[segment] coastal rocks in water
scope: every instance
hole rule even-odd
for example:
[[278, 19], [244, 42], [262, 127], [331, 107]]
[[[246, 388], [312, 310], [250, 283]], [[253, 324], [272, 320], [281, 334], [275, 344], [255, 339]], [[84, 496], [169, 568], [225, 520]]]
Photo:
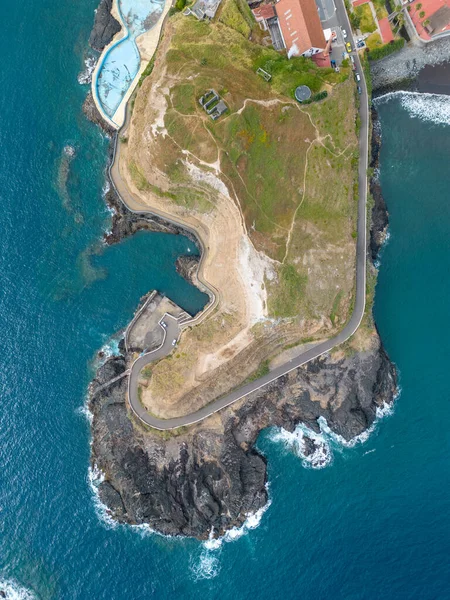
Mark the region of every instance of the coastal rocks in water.
[[[99, 486], [99, 496], [113, 517], [122, 522], [132, 524], [144, 524], [164, 534], [193, 536], [202, 539], [207, 539], [213, 529], [215, 537], [235, 526], [241, 526], [248, 515], [262, 508], [268, 501], [266, 460], [254, 447], [261, 429], [274, 425], [292, 433], [300, 422], [313, 431], [320, 432], [320, 421], [325, 419], [330, 430], [349, 441], [369, 429], [376, 417], [377, 408], [392, 403], [396, 389], [396, 372], [374, 332], [370, 350], [350, 355], [341, 351], [317, 359], [281, 378], [200, 424], [172, 432], [159, 432], [145, 428], [130, 415], [126, 401], [127, 377], [122, 378], [91, 397], [90, 406], [93, 417], [92, 465], [105, 475]], [[314, 453], [315, 446], [312, 440], [305, 440], [304, 454]], [[123, 363], [113, 365], [108, 374], [112, 376]], [[104, 364], [98, 380], [103, 382], [107, 368]]]
[[105, 121], [98, 110], [93, 98], [91, 90], [89, 92], [83, 104], [82, 110], [87, 118], [92, 122], [100, 126], [105, 132], [105, 133], [111, 137], [115, 134], [116, 130]]
[[109, 245], [117, 243], [123, 239], [139, 231], [143, 230], [176, 234], [181, 234], [190, 238], [193, 243], [198, 244], [193, 235], [174, 224], [168, 222], [158, 216], [145, 213], [135, 213], [127, 209], [118, 197], [112, 185], [111, 184], [105, 196], [105, 200], [112, 213], [112, 223], [111, 230], [104, 235], [104, 241]]
[[89, 38], [89, 43], [92, 48], [100, 52], [110, 43], [115, 35], [120, 31], [121, 27], [120, 23], [115, 19], [111, 13], [113, 2], [113, 0], [101, 0], [100, 4], [97, 9], [95, 15], [94, 25]]
[[371, 146], [371, 158], [370, 167], [374, 170], [374, 175], [370, 178], [369, 187], [374, 202], [372, 210], [370, 233], [370, 250], [372, 261], [376, 260], [382, 246], [386, 240], [389, 221], [389, 217], [386, 205], [378, 178], [379, 156], [381, 145], [381, 133], [376, 109], [372, 106], [371, 112], [373, 124]]
[[419, 43], [409, 44], [399, 51], [383, 58], [370, 64], [370, 67], [373, 89], [377, 93], [383, 93], [397, 89], [414, 89], [414, 84], [411, 80], [415, 79], [419, 73], [421, 69], [427, 65], [434, 65], [446, 62], [450, 60], [450, 39], [447, 37], [438, 39], [423, 45]]
[[175, 265], [177, 273], [178, 273], [186, 280], [193, 285], [198, 285], [197, 280], [197, 273], [200, 260], [199, 256], [184, 255], [177, 258]]

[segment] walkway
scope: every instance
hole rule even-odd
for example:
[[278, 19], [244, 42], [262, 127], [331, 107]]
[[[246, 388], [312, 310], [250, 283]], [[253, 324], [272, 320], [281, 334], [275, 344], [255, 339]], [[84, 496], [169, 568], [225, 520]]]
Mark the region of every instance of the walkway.
[[[169, 430], [196, 423], [256, 391], [312, 360], [328, 352], [351, 337], [360, 325], [365, 309], [366, 285], [367, 221], [367, 179], [369, 136], [369, 114], [367, 88], [364, 75], [358, 54], [353, 53], [358, 71], [361, 77], [360, 114], [359, 157], [358, 179], [359, 187], [356, 258], [356, 289], [354, 311], [348, 323], [337, 336], [300, 353], [297, 357], [271, 371], [266, 375], [231, 392], [222, 397], [218, 398], [196, 412], [171, 419], [161, 419], [146, 411], [139, 400], [138, 387], [139, 374], [144, 366], [167, 355], [173, 350], [172, 341], [178, 338], [180, 331], [178, 322], [168, 315], [164, 318], [168, 325], [163, 343], [158, 349], [137, 359], [132, 365], [128, 385], [129, 402], [134, 413], [144, 424], [159, 430]], [[118, 166], [120, 147], [118, 134], [115, 140], [115, 153], [110, 169], [111, 181], [125, 205], [134, 212], [145, 213], [150, 215], [161, 214], [154, 211], [138, 209], [139, 204], [126, 187], [121, 177]], [[343, 0], [336, 0], [336, 13], [340, 26], [352, 32]], [[217, 300], [216, 293], [210, 290], [210, 295], [214, 300], [213, 305]], [[169, 215], [168, 220], [175, 222]], [[201, 254], [204, 256], [204, 247]]]

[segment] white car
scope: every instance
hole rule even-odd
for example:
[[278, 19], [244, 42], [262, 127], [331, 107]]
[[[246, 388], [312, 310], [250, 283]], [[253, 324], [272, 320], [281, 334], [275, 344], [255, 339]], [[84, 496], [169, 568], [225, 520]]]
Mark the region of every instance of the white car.
[[347, 37], [347, 33], [345, 29], [342, 29], [342, 34], [344, 39], [348, 38]]
[[177, 342], [177, 341], [175, 338], [172, 342], [172, 346], [175, 346]]
[[355, 77], [357, 82], [360, 82], [361, 78], [359, 74], [360, 73], [355, 73]]
[[167, 324], [166, 323], [162, 321], [161, 324], [161, 325], [163, 328], [167, 328]]

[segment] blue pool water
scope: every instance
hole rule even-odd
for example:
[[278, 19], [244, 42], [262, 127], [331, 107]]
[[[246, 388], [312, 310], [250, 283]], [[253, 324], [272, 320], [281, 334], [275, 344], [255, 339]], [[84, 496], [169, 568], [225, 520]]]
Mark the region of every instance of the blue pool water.
[[99, 71], [96, 85], [101, 105], [108, 116], [112, 117], [116, 111], [138, 71], [140, 66], [140, 56], [136, 41], [137, 37], [154, 26], [158, 20], [164, 8], [165, 0], [118, 0], [118, 6], [126, 31], [126, 35], [114, 45], [110, 49], [104, 57]]
[[[332, 464], [323, 470], [305, 469], [291, 446], [275, 440], [274, 432], [264, 432], [258, 444], [268, 457], [271, 503], [257, 528], [213, 551], [193, 540], [172, 540], [124, 527], [111, 528], [101, 521], [88, 480], [90, 427], [82, 411], [95, 352], [128, 322], [143, 292], [157, 286], [186, 308], [199, 309], [204, 298], [175, 274], [174, 258], [192, 246], [187, 238], [143, 233], [109, 250], [98, 245], [110, 221], [102, 199], [107, 142], [96, 127], [86, 122], [80, 110], [87, 90], [77, 84], [97, 0], [46, 0], [40, 3], [18, 0], [10, 5], [0, 41], [4, 67], [0, 103], [0, 192], [2, 209], [0, 247], [0, 329], [2, 336], [0, 439], [0, 579], [14, 580], [43, 600], [217, 599], [226, 600], [325, 599], [352, 600], [405, 599], [432, 600], [448, 598], [450, 539], [450, 418], [448, 309], [450, 293], [448, 170], [450, 151], [450, 128], [439, 119], [429, 97], [404, 107], [400, 96], [380, 106], [384, 140], [381, 158], [381, 179], [391, 213], [391, 237], [382, 258], [375, 309], [378, 326], [389, 352], [400, 368], [402, 391], [393, 414], [382, 421], [366, 444], [344, 449], [334, 444]], [[64, 151], [66, 146], [75, 148], [75, 157]]]

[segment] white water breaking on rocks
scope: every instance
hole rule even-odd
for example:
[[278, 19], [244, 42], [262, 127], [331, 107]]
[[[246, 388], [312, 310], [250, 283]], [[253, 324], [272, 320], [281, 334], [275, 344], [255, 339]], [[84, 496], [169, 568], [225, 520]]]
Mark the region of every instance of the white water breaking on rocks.
[[[220, 571], [220, 564], [219, 557], [224, 543], [232, 542], [237, 540], [248, 534], [252, 530], [256, 529], [260, 525], [263, 515], [267, 511], [271, 504], [271, 500], [269, 496], [267, 504], [254, 513], [248, 513], [245, 521], [241, 527], [234, 527], [225, 533], [221, 538], [214, 538], [214, 529], [212, 529], [208, 540], [201, 545], [200, 555], [196, 559], [191, 561], [190, 568], [194, 576], [195, 581], [203, 579], [211, 579], [217, 576]], [[269, 484], [267, 484], [265, 489], [269, 490]]]
[[[400, 386], [392, 404], [387, 404], [377, 407], [375, 420], [369, 428], [360, 434], [349, 440], [348, 440], [331, 430], [325, 418], [319, 416], [318, 423], [321, 431], [318, 434], [300, 422], [292, 433], [281, 428], [274, 428], [268, 438], [275, 443], [281, 443], [287, 449], [293, 452], [302, 459], [302, 466], [306, 468], [321, 469], [330, 465], [333, 461], [333, 451], [338, 451], [343, 448], [352, 448], [360, 444], [364, 444], [375, 430], [380, 420], [387, 416], [393, 414], [395, 400], [400, 396], [401, 392]], [[314, 451], [308, 451], [308, 441], [304, 438], [308, 438], [314, 443]]]
[[85, 68], [78, 76], [78, 83], [82, 85], [90, 84], [92, 79], [92, 75], [95, 68], [97, 62], [97, 58], [93, 56], [89, 56], [84, 60]]
[[[321, 469], [331, 464], [333, 456], [329, 443], [324, 436], [313, 431], [302, 423], [296, 426], [292, 433], [282, 428], [278, 428], [274, 429], [270, 436], [271, 441], [283, 444], [285, 448], [292, 451], [302, 459], [302, 465], [306, 468]], [[313, 443], [315, 448], [312, 452], [308, 452], [308, 445], [307, 441], [308, 437]]]
[[37, 596], [30, 590], [22, 586], [12, 579], [0, 579], [0, 596], [6, 600], [37, 600]]
[[440, 125], [445, 124], [450, 126], [450, 96], [437, 94], [402, 91], [395, 91], [379, 97], [374, 100], [375, 104], [379, 104], [388, 102], [393, 99], [399, 99], [402, 107], [413, 117]]

